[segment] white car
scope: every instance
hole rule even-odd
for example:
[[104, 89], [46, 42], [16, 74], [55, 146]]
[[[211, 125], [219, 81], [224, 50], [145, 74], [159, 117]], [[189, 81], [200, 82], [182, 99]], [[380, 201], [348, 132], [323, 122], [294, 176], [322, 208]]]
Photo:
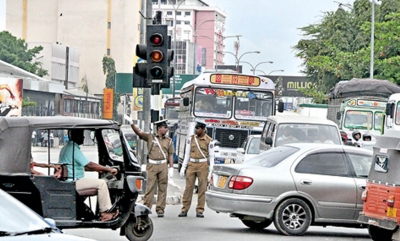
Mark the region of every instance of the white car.
[[237, 153], [237, 157], [236, 162], [238, 164], [245, 162], [251, 158], [259, 154], [260, 150], [260, 141], [261, 135], [249, 135], [245, 140], [242, 145], [243, 146], [236, 149]]
[[4, 191], [0, 189], [0, 197], [1, 203], [0, 208], [0, 212], [5, 218], [0, 219], [0, 240], [3, 241], [49, 241], [53, 240], [62, 241], [95, 241], [93, 240], [65, 234], [54, 225], [55, 221], [51, 219], [44, 219], [36, 213], [19, 201]]

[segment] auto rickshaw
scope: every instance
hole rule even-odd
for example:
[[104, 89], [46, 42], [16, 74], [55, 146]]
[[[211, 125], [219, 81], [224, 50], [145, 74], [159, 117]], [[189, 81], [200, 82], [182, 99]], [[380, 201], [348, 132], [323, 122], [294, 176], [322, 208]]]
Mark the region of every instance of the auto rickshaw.
[[[129, 240], [141, 241], [148, 240], [153, 232], [153, 223], [149, 216], [151, 212], [148, 208], [135, 202], [144, 185], [144, 180], [140, 165], [133, 154], [125, 137], [121, 131], [118, 123], [113, 121], [60, 116], [53, 117], [0, 117], [0, 188], [7, 192], [28, 206], [44, 218], [50, 218], [54, 220], [57, 227], [62, 229], [75, 228], [105, 228], [115, 230], [120, 228], [120, 235], [125, 235]], [[109, 166], [118, 169], [118, 173], [115, 177], [100, 173], [98, 178], [103, 178], [108, 186], [114, 211], [119, 210], [119, 216], [109, 221], [100, 221], [98, 207], [93, 211], [88, 202], [90, 196], [96, 196], [97, 189], [89, 190], [85, 193], [78, 193], [75, 188], [75, 182], [65, 180], [74, 176], [74, 173], [64, 173], [67, 168], [63, 167], [64, 172], [59, 179], [51, 175], [39, 176], [32, 175], [30, 167], [31, 141], [31, 133], [35, 130], [39, 133], [43, 130], [66, 133], [73, 129], [84, 129], [87, 136], [92, 136], [97, 140], [94, 142], [87, 138], [91, 145], [95, 144], [98, 156], [98, 163], [104, 166]], [[49, 144], [48, 147], [39, 147], [48, 151], [47, 162], [51, 164], [58, 163], [58, 155], [53, 153], [62, 148], [51, 148]], [[112, 149], [105, 143], [112, 138]]]
[[399, 228], [400, 222], [400, 212], [396, 212], [400, 209], [400, 131], [388, 131], [378, 138], [373, 148], [374, 151], [372, 164], [367, 181], [366, 188], [362, 194], [362, 198], [364, 201], [363, 209], [359, 215], [358, 222], [368, 225], [369, 234], [374, 241], [383, 241], [400, 240], [400, 232]]

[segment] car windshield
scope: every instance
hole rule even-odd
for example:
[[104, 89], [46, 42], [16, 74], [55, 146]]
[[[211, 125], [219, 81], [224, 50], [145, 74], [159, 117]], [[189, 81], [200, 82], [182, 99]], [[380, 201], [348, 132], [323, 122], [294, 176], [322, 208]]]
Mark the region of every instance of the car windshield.
[[235, 109], [234, 113], [236, 119], [253, 120], [266, 120], [268, 116], [272, 115], [273, 105], [273, 98], [272, 93], [267, 92], [249, 91], [236, 91], [235, 98]]
[[285, 144], [294, 143], [313, 143], [334, 144], [341, 145], [341, 138], [337, 126], [333, 125], [316, 124], [294, 123], [288, 124], [279, 124], [276, 137], [276, 142], [275, 146], [280, 146]]
[[3, 217], [0, 221], [0, 236], [15, 235], [15, 234], [28, 232], [40, 230], [45, 230], [53, 228], [47, 223], [37, 214], [20, 202], [5, 192], [0, 189], [0, 201], [1, 199], [0, 211]]
[[272, 167], [283, 161], [283, 160], [300, 150], [299, 148], [288, 146], [282, 146], [276, 148], [270, 149], [250, 159], [246, 162], [246, 165], [260, 166], [263, 167]]

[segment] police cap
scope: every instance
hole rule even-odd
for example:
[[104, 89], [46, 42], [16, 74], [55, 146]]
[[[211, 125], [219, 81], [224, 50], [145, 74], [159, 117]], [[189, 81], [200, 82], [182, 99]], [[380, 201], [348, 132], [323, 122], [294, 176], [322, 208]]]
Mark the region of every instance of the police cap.
[[161, 120], [153, 123], [156, 125], [157, 129], [158, 128], [162, 126], [168, 127], [167, 121], [169, 120], [165, 119], [163, 120]]
[[206, 127], [206, 123], [202, 121], [196, 121], [195, 129], [196, 128], [200, 128], [204, 129]]

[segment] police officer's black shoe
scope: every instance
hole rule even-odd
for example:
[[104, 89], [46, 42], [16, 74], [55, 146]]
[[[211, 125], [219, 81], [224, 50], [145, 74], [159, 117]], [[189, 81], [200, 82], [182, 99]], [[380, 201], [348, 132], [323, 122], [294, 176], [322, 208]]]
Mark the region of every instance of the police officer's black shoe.
[[161, 218], [165, 216], [164, 215], [163, 213], [159, 213], [158, 212], [157, 217]]
[[177, 216], [180, 217], [187, 217], [187, 212], [182, 212]]
[[204, 214], [201, 212], [197, 212], [196, 217], [200, 218], [204, 218]]

